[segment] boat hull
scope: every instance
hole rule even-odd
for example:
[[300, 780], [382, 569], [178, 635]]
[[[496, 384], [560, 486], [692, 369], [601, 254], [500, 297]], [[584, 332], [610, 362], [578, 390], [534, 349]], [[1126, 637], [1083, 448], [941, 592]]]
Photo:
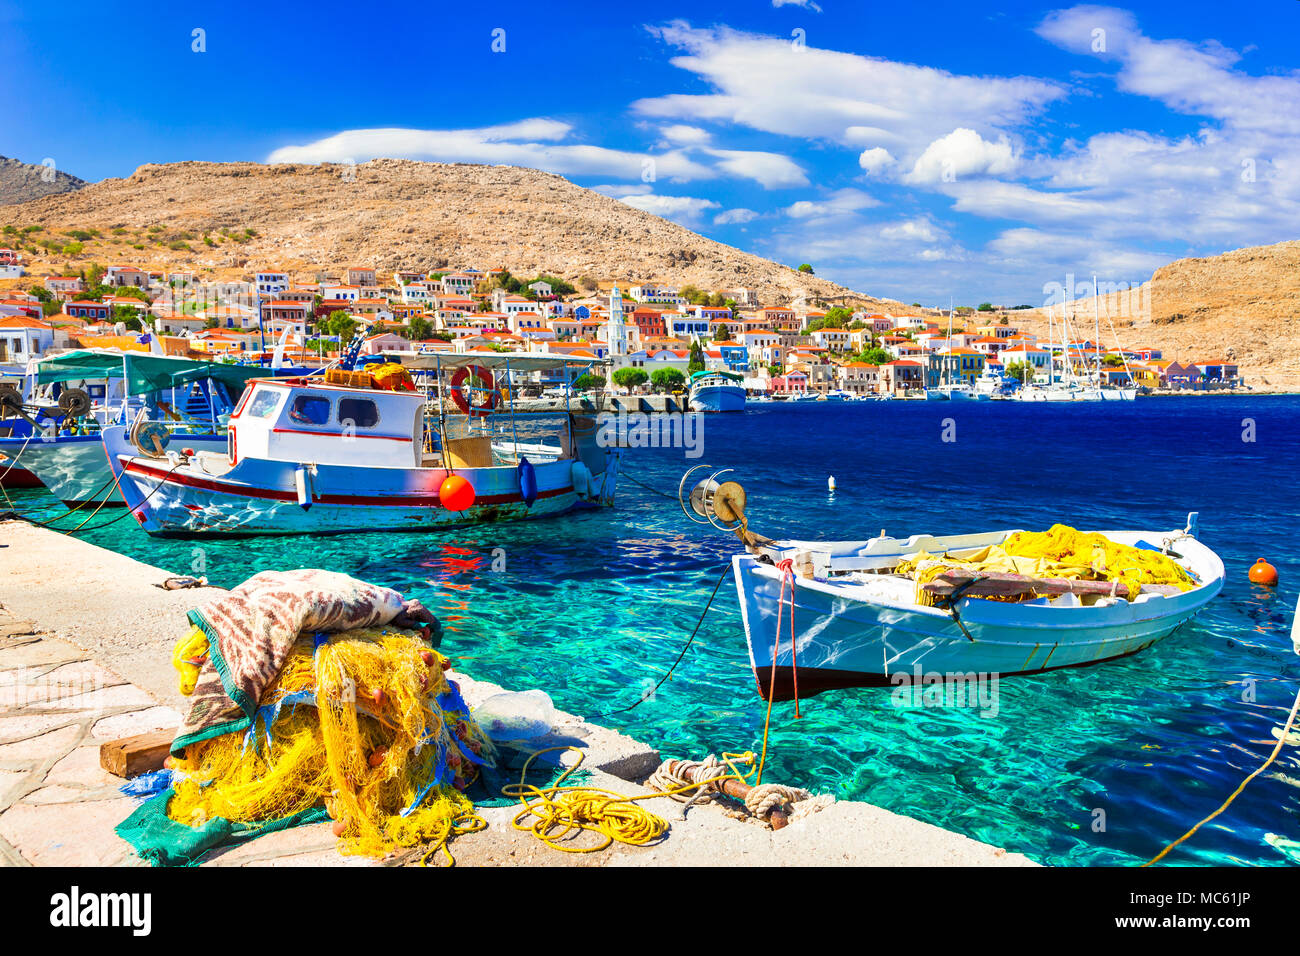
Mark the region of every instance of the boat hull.
[[[77, 436], [58, 436], [49, 440], [0, 439], [0, 452], [14, 457], [54, 495], [67, 504], [99, 503], [107, 500], [107, 506], [123, 505], [114, 482], [101, 434]], [[226, 449], [227, 441], [225, 435], [195, 435], [174, 432], [169, 443], [171, 447], [191, 447], [197, 450], [217, 451]]]
[[[796, 576], [793, 588], [794, 642], [790, 635], [791, 592], [788, 580], [781, 610], [781, 572], [746, 553], [732, 558], [752, 669], [759, 695], [784, 700], [801, 697], [836, 689], [906, 684], [935, 674], [948, 681], [1032, 674], [1099, 663], [1133, 654], [1170, 635], [1212, 599], [1222, 587], [1222, 565], [1212, 551], [1191, 539], [1179, 543], [1180, 550], [1200, 552], [1209, 575], [1198, 589], [1169, 597], [1132, 603], [1122, 600], [1107, 606], [1061, 608], [1043, 604], [1016, 604], [967, 598], [957, 602], [960, 626], [948, 611], [936, 608], [846, 599], [843, 588]], [[776, 631], [778, 610], [782, 616], [779, 646]]]
[[164, 459], [149, 459], [123, 453], [119, 439], [115, 459], [123, 494], [142, 528], [151, 534], [169, 536], [228, 536], [314, 534], [374, 531], [412, 531], [550, 517], [612, 501], [617, 474], [617, 454], [610, 451], [607, 471], [592, 478], [587, 489], [575, 487], [573, 460], [534, 463], [537, 497], [530, 506], [523, 500], [517, 468], [507, 466], [456, 469], [475, 489], [476, 504], [462, 513], [450, 511], [440, 503], [439, 488], [449, 473], [443, 469], [317, 465], [304, 476], [307, 507], [300, 503], [298, 463], [246, 458], [232, 468], [207, 470], [198, 462], [175, 465]]
[[746, 404], [746, 393], [743, 387], [736, 385], [706, 385], [692, 388], [690, 392], [690, 407], [692, 411], [709, 412], [735, 412], [744, 411]]

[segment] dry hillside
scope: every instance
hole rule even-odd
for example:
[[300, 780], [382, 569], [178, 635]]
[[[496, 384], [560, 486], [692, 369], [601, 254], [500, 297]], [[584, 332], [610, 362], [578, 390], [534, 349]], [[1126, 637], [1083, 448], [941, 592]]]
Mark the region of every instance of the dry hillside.
[[737, 287], [754, 288], [765, 302], [786, 303], [803, 290], [810, 302], [821, 299], [885, 308], [891, 305], [703, 237], [687, 229], [578, 186], [557, 175], [515, 167], [376, 160], [356, 166], [187, 163], [142, 166], [128, 179], [108, 179], [72, 193], [0, 209], [0, 225], [45, 227], [34, 238], [58, 236], [70, 229], [99, 231], [78, 256], [35, 256], [31, 273], [76, 271], [88, 262], [129, 262], [152, 268], [190, 267], [202, 274], [227, 279], [256, 267], [281, 268], [305, 279], [351, 264], [368, 264], [391, 276], [395, 269], [429, 269], [450, 266], [505, 267], [520, 276], [547, 272], [565, 277], [690, 284], [711, 291]]
[[86, 182], [72, 175], [41, 165], [27, 164], [16, 159], [0, 156], [0, 205], [23, 203], [50, 194], [69, 192], [84, 187]]

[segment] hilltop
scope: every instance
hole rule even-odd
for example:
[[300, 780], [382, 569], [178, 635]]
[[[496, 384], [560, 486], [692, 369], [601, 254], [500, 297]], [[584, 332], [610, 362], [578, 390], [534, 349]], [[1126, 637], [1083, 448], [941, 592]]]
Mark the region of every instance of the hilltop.
[[88, 184], [79, 178], [43, 165], [27, 164], [16, 159], [0, 156], [0, 205], [24, 203], [51, 194], [65, 193], [83, 188]]
[[37, 239], [77, 230], [98, 232], [76, 257], [36, 256], [30, 266], [32, 273], [76, 271], [86, 263], [124, 261], [151, 268], [187, 268], [215, 278], [233, 278], [252, 268], [279, 268], [306, 279], [363, 263], [390, 277], [394, 270], [503, 266], [520, 275], [548, 272], [576, 282], [581, 279], [688, 284], [710, 291], [739, 287], [754, 289], [763, 301], [781, 305], [805, 293], [809, 303], [819, 300], [878, 309], [899, 308], [899, 303], [873, 298], [701, 236], [685, 228], [548, 173], [526, 168], [381, 159], [354, 166], [193, 162], [143, 166], [127, 179], [108, 179], [73, 192], [0, 209], [0, 225], [41, 226]]
[[[1103, 346], [1114, 346], [1116, 336], [1124, 348], [1160, 348], [1166, 357], [1182, 360], [1227, 359], [1238, 363], [1249, 384], [1258, 387], [1300, 389], [1300, 240], [1272, 245], [1242, 248], [1218, 256], [1178, 260], [1160, 268], [1135, 292], [1105, 293], [1096, 300], [1101, 320]], [[1076, 338], [1094, 337], [1094, 301], [1089, 298], [1076, 301], [1071, 308], [1077, 320]], [[1009, 312], [1010, 323], [1046, 338], [1048, 325], [1045, 311]]]

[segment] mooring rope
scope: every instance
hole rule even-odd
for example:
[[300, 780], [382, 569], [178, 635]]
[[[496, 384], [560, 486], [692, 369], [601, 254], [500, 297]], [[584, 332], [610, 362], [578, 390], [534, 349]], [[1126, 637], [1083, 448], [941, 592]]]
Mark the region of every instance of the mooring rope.
[[692, 645], [717, 594], [732, 565], [728, 559], [723, 565], [710, 595], [687, 641], [666, 673], [651, 689], [643, 693], [640, 699], [626, 707], [595, 715], [599, 719], [631, 711], [655, 695], [661, 686], [670, 679], [674, 671]]
[[1298, 691], [1292, 706], [1286, 723], [1273, 750], [1263, 764], [1246, 777], [1242, 782], [1218, 808], [1177, 839], [1169, 844], [1157, 855], [1142, 865], [1143, 868], [1150, 866], [1165, 857], [1169, 852], [1192, 836], [1206, 823], [1223, 813], [1244, 790], [1246, 786], [1272, 764], [1281, 752], [1300, 709], [1300, 691]]

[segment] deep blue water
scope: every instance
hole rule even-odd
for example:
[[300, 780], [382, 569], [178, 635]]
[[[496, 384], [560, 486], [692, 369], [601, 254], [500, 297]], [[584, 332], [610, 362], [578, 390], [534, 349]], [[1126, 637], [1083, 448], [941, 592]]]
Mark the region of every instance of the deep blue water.
[[[1059, 521], [1086, 527], [1181, 528], [1188, 511], [1200, 511], [1201, 538], [1221, 555], [1229, 572], [1224, 592], [1194, 623], [1145, 653], [1105, 665], [1001, 682], [998, 717], [982, 719], [976, 710], [894, 707], [889, 690], [858, 690], [812, 698], [796, 722], [791, 704], [776, 705], [768, 778], [867, 801], [1056, 864], [1136, 864], [1147, 859], [1219, 804], [1272, 747], [1270, 729], [1285, 721], [1300, 669], [1288, 637], [1300, 576], [1295, 472], [1300, 465], [1300, 398], [1147, 400], [1066, 407], [992, 403], [865, 403], [759, 407], [705, 420], [702, 458], [687, 460], [680, 449], [628, 450], [623, 463], [628, 477], [671, 494], [686, 466], [702, 462], [732, 469], [749, 491], [751, 526], [771, 536], [838, 537], [1044, 527]], [[549, 521], [442, 534], [190, 541], [148, 539], [129, 518], [89, 535], [88, 539], [182, 574], [196, 569], [229, 587], [259, 569], [310, 566], [339, 570], [401, 589], [440, 611], [449, 629], [444, 647], [470, 674], [515, 688], [542, 687], [564, 709], [593, 718], [636, 701], [676, 657], [734, 543], [727, 535], [688, 523], [673, 502], [624, 480], [616, 508]], [[758, 748], [765, 708], [753, 689], [734, 592], [728, 581], [676, 674], [652, 700], [631, 711], [598, 718], [675, 756]], [[1300, 838], [1300, 765], [1286, 753], [1230, 809], [1168, 858], [1171, 862], [1281, 864], [1287, 860], [1262, 840], [1266, 831]], [[1249, 584], [1245, 570], [1260, 555], [1279, 567], [1283, 586], [1275, 591]], [[20, 509], [49, 501], [42, 492], [12, 494]], [[942, 441], [946, 418], [954, 420], [956, 441]]]

